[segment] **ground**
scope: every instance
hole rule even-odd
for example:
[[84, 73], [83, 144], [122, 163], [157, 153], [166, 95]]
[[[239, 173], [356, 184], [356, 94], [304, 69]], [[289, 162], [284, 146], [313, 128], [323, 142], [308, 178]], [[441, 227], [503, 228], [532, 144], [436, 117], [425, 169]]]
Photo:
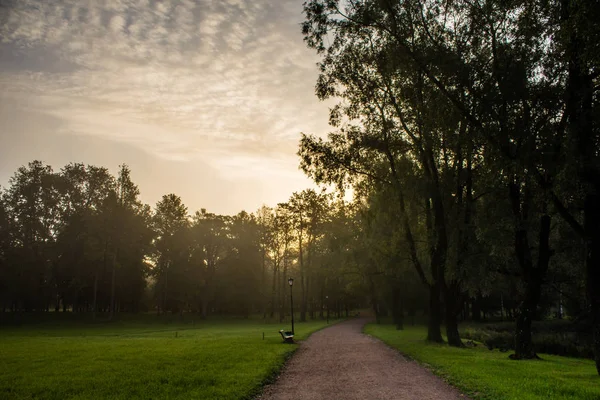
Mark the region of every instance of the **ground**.
[[[37, 398], [44, 399], [248, 399], [258, 396], [262, 400], [285, 399], [466, 399], [521, 400], [564, 399], [599, 400], [600, 396], [599, 380], [592, 361], [541, 354], [542, 361], [511, 361], [506, 354], [480, 346], [461, 349], [425, 342], [426, 327], [412, 327], [399, 331], [392, 325], [365, 324], [368, 319], [354, 318], [329, 327], [324, 320], [296, 324], [296, 339], [302, 344], [283, 344], [278, 329], [290, 329], [286, 324], [272, 324], [261, 321], [227, 320], [178, 323], [149, 323], [67, 324], [0, 328], [0, 398], [4, 400]], [[282, 364], [297, 350], [281, 373]], [[263, 389], [265, 382], [274, 382]]]
[[[289, 324], [266, 324], [259, 321], [221, 320], [191, 324], [127, 323], [68, 325], [63, 327], [33, 326], [0, 329], [0, 398], [4, 400], [37, 398], [42, 399], [208, 399], [247, 399], [259, 392], [264, 382], [277, 373], [285, 360], [298, 346], [282, 344], [279, 329], [289, 329]], [[325, 321], [296, 323], [296, 335], [299, 339], [306, 338], [310, 333], [327, 325]]]
[[453, 388], [414, 361], [410, 361], [380, 341], [362, 333], [362, 328], [368, 320], [356, 318], [317, 332], [304, 342], [285, 368], [283, 373], [275, 383], [267, 387], [260, 399], [269, 400], [368, 399], [445, 400], [467, 398]]
[[491, 351], [481, 344], [475, 347], [456, 348], [443, 344], [433, 344], [425, 342], [427, 332], [425, 326], [409, 326], [399, 332], [392, 324], [368, 324], [364, 332], [379, 338], [404, 354], [418, 361], [475, 399], [504, 400], [600, 400], [600, 380], [592, 360], [540, 354], [541, 360], [509, 360], [509, 352]]

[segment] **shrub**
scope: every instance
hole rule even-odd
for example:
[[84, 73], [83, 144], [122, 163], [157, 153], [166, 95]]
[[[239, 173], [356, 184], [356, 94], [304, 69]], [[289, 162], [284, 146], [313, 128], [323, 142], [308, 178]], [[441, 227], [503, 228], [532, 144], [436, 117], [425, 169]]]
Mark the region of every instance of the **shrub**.
[[[592, 339], [584, 324], [573, 324], [568, 321], [543, 321], [534, 323], [532, 329], [535, 352], [563, 356], [593, 359]], [[485, 344], [489, 349], [514, 350], [514, 322], [512, 323], [499, 323], [480, 325], [471, 325], [463, 328], [462, 335], [465, 339], [473, 340]]]

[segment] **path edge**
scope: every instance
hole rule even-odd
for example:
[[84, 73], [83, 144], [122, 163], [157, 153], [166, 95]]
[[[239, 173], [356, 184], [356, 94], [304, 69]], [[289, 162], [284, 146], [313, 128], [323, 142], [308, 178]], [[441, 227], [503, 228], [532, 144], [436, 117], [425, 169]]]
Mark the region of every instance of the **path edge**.
[[445, 382], [449, 386], [461, 394], [464, 400], [476, 400], [486, 398], [485, 396], [481, 397], [479, 392], [462, 385], [458, 385], [453, 382], [452, 378], [445, 374], [439, 369], [430, 364], [424, 362], [407, 354], [387, 343], [383, 340], [377, 337], [365, 332], [365, 327], [370, 323], [365, 323], [361, 329], [361, 333], [366, 336], [378, 341], [404, 358], [409, 361], [417, 364]]
[[[285, 353], [282, 362], [271, 370], [269, 374], [262, 379], [258, 385], [254, 388], [246, 395], [241, 398], [243, 400], [258, 400], [263, 393], [265, 389], [268, 385], [273, 384], [279, 377], [290, 360], [300, 347], [300, 343], [298, 343], [298, 346]], [[282, 343], [283, 346], [286, 343]]]
[[274, 384], [283, 372], [291, 359], [300, 348], [303, 342], [309, 339], [313, 334], [343, 322], [350, 320], [351, 316], [347, 318], [341, 318], [330, 324], [317, 329], [309, 334], [305, 339], [294, 342], [298, 345], [290, 351], [284, 354], [284, 360], [276, 367], [253, 389], [246, 395], [240, 399], [243, 400], [260, 400], [267, 386]]

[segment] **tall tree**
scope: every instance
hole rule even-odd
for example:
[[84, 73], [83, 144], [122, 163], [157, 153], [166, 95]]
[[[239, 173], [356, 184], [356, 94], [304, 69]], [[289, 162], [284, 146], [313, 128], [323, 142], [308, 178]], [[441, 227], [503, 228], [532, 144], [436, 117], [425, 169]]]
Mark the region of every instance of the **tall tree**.
[[[153, 220], [153, 224], [156, 235], [154, 246], [156, 254], [156, 264], [154, 274], [156, 278], [157, 282], [156, 286], [159, 300], [159, 308], [163, 313], [174, 307], [169, 297], [169, 289], [170, 279], [173, 280], [172, 274], [177, 274], [177, 269], [184, 269], [185, 265], [178, 265], [178, 263], [186, 263], [188, 260], [182, 260], [179, 253], [188, 249], [180, 247], [186, 245], [183, 235], [189, 224], [187, 210], [180, 197], [173, 194], [163, 195], [162, 200], [157, 203]], [[172, 292], [177, 292], [178, 288], [175, 286], [175, 290], [171, 289]]]
[[[596, 338], [600, 338], [600, 299], [596, 299], [599, 266], [595, 243], [599, 240], [596, 206], [598, 197], [598, 123], [593, 117], [597, 104], [595, 96], [598, 65], [597, 49], [598, 27], [593, 22], [600, 10], [597, 2], [562, 1], [466, 2], [368, 0], [348, 2], [343, 11], [338, 1], [314, 1], [305, 4], [307, 19], [304, 27], [307, 43], [325, 55], [318, 88], [322, 96], [336, 95], [338, 87], [329, 80], [338, 55], [347, 51], [355, 43], [373, 42], [376, 55], [390, 70], [403, 72], [394, 83], [418, 78], [409, 85], [419, 90], [423, 86], [445, 100], [468, 126], [468, 130], [485, 141], [490, 151], [487, 155], [513, 164], [509, 194], [513, 199], [515, 242], [515, 253], [520, 261], [529, 259], [525, 253], [528, 224], [524, 224], [523, 201], [530, 196], [524, 190], [541, 195], [541, 200], [551, 205], [588, 244], [587, 275], [588, 293], [592, 306]], [[524, 261], [524, 270], [545, 270], [551, 253], [546, 236], [550, 210], [541, 206], [538, 267], [531, 267]], [[561, 175], [570, 170], [577, 176], [575, 186], [581, 189], [582, 197], [562, 196]], [[517, 358], [532, 357], [531, 347], [527, 345]], [[525, 301], [521, 313], [526, 314], [535, 301]], [[352, 69], [339, 79], [353, 82]], [[583, 224], [578, 220], [577, 202], [583, 209]], [[329, 47], [323, 39], [332, 33], [335, 39]], [[600, 355], [600, 339], [595, 342]], [[600, 356], [596, 357], [600, 373]]]
[[192, 234], [198, 244], [197, 254], [203, 255], [195, 258], [201, 263], [200, 267], [202, 271], [201, 298], [201, 314], [203, 318], [207, 317], [210, 309], [210, 305], [214, 302], [215, 288], [215, 279], [217, 271], [226, 254], [227, 246], [228, 224], [229, 218], [225, 216], [208, 213], [204, 208], [194, 215], [192, 226], [193, 233]]
[[56, 185], [56, 177], [51, 167], [39, 161], [33, 161], [26, 167], [21, 167], [10, 180], [10, 186], [5, 197], [6, 210], [12, 222], [15, 255], [21, 261], [17, 264], [13, 264], [13, 268], [17, 268], [17, 279], [15, 283], [15, 297], [13, 301], [17, 303], [17, 308], [27, 311], [32, 310], [46, 310], [49, 306], [52, 297], [51, 276], [51, 263], [54, 258], [55, 245], [59, 222], [59, 197]]
[[294, 237], [292, 216], [288, 203], [279, 203], [276, 209], [276, 214], [274, 224], [275, 234], [277, 238], [272, 244], [281, 246], [277, 251], [277, 258], [281, 257], [281, 270], [279, 282], [279, 317], [280, 323], [284, 319], [287, 309], [286, 304], [290, 263], [292, 259], [292, 244]]
[[298, 260], [300, 280], [301, 297], [300, 306], [300, 321], [305, 321], [307, 312], [309, 311], [309, 303], [313, 304], [310, 291], [314, 270], [314, 262], [316, 246], [319, 237], [321, 233], [320, 228], [325, 219], [325, 211], [327, 206], [328, 196], [321, 194], [317, 194], [313, 189], [308, 189], [299, 193], [294, 192], [288, 202], [287, 206], [292, 216], [293, 226], [295, 232], [297, 236], [298, 250]]

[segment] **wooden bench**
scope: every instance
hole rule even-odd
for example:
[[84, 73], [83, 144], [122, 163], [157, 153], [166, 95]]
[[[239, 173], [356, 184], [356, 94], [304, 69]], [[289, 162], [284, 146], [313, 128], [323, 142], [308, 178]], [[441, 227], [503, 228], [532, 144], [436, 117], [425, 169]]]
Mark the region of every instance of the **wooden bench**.
[[293, 333], [290, 331], [284, 331], [283, 329], [279, 331], [285, 343], [294, 343], [293, 337], [294, 337]]

